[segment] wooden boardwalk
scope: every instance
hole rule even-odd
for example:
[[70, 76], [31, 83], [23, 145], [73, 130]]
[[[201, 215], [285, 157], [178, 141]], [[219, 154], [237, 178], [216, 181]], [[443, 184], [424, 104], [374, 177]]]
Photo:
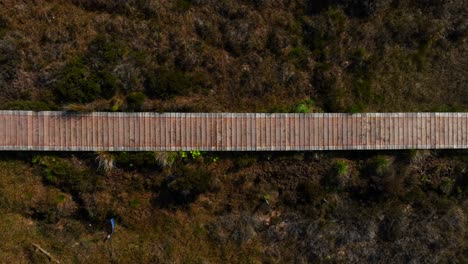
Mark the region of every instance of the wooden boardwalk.
[[0, 111], [0, 150], [89, 151], [169, 151], [192, 150], [225, 151], [349, 150], [362, 149], [468, 149], [468, 113], [385, 113], [339, 114], [324, 113], [312, 114], [210, 113], [105, 113], [73, 114], [62, 112]]

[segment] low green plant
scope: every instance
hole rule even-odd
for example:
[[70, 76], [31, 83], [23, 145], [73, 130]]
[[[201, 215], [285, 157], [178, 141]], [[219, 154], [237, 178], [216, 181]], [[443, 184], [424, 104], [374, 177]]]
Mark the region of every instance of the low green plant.
[[67, 192], [75, 194], [90, 192], [98, 186], [99, 182], [99, 177], [96, 177], [89, 169], [78, 167], [70, 161], [66, 159], [55, 157], [43, 156], [32, 160], [42, 167], [44, 180], [49, 183]]
[[379, 176], [383, 176], [387, 173], [388, 173], [391, 168], [392, 162], [391, 158], [384, 156], [379, 156], [381, 155], [377, 156], [370, 161], [370, 165], [372, 172]]
[[236, 166], [239, 168], [244, 168], [249, 167], [256, 163], [257, 161], [257, 157], [254, 155], [249, 155], [245, 154], [247, 155], [242, 155], [238, 157], [235, 161]]
[[190, 152], [192, 159], [198, 159], [202, 157], [202, 153], [198, 150], [191, 150]]
[[297, 113], [308, 113], [313, 112], [313, 110], [315, 106], [314, 101], [310, 99], [306, 99], [299, 103], [294, 107], [294, 112]]
[[219, 161], [220, 157], [218, 156], [210, 156], [210, 161], [213, 163], [217, 163], [215, 162]]
[[177, 0], [175, 4], [175, 7], [179, 10], [184, 12], [188, 11], [191, 7], [192, 4], [190, 0]]
[[134, 209], [135, 209], [140, 207], [141, 205], [141, 201], [138, 199], [132, 199], [131, 201], [130, 199], [129, 206]]
[[210, 190], [212, 185], [212, 174], [202, 169], [194, 169], [183, 167], [161, 186], [160, 194], [158, 203], [163, 207], [174, 205], [181, 205], [191, 203], [201, 194]]
[[179, 156], [183, 159], [188, 159], [197, 160], [203, 157], [203, 152], [202, 152], [198, 150], [191, 150], [189, 151], [181, 151], [179, 152]]
[[340, 160], [336, 162], [333, 167], [336, 174], [339, 175], [344, 175], [348, 174], [348, 167], [347, 163], [343, 160]]
[[326, 177], [322, 180], [326, 187], [330, 189], [339, 190], [344, 189], [349, 181], [349, 173], [348, 162], [344, 160], [336, 160], [332, 165], [330, 171]]
[[157, 157], [155, 152], [128, 152], [125, 151], [121, 152], [114, 152], [115, 163], [118, 167], [128, 169], [136, 169], [142, 171], [144, 171], [159, 167], [160, 165]]
[[183, 95], [187, 95], [192, 92], [198, 92], [206, 89], [204, 87], [206, 81], [204, 76], [199, 74], [190, 74], [177, 70], [171, 70], [167, 68], [163, 68], [156, 71], [148, 73], [148, 74], [144, 83], [145, 90], [145, 94], [151, 98], [168, 99], [178, 96]]

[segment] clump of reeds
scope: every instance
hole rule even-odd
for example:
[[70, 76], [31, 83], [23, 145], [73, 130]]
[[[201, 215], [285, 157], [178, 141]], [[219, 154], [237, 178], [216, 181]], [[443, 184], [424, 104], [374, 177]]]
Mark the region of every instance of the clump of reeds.
[[159, 152], [155, 152], [155, 156], [156, 160], [160, 165], [160, 166], [164, 168], [171, 167], [175, 161], [178, 155], [178, 153], [176, 152], [165, 151], [161, 151]]
[[66, 105], [62, 108], [64, 111], [76, 113], [87, 113], [95, 111], [91, 104], [84, 104], [72, 103], [67, 105]]
[[98, 170], [100, 170], [107, 174], [108, 173], [110, 173], [115, 167], [115, 162], [114, 158], [112, 154], [108, 152], [100, 151], [101, 152], [97, 152], [97, 156], [96, 159], [98, 162]]

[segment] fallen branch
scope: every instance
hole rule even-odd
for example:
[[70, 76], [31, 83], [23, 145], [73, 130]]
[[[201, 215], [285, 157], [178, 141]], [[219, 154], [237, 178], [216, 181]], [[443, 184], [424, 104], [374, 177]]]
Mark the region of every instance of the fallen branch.
[[48, 257], [50, 261], [54, 262], [55, 263], [61, 263], [56, 259], [48, 252], [44, 249], [42, 248], [38, 245], [34, 243], [32, 243], [33, 246]]

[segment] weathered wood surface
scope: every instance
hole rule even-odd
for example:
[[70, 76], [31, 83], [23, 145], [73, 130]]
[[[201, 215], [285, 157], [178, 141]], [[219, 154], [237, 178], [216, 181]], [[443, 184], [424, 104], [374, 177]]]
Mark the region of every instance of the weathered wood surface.
[[468, 149], [468, 113], [379, 113], [345, 114], [332, 113], [300, 114], [226, 113], [103, 113], [75, 114], [59, 112], [0, 111], [0, 150], [89, 151], [151, 151], [207, 150], [220, 151], [277, 151], [300, 150], [340, 150], [363, 149]]

